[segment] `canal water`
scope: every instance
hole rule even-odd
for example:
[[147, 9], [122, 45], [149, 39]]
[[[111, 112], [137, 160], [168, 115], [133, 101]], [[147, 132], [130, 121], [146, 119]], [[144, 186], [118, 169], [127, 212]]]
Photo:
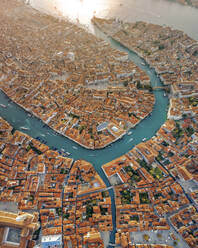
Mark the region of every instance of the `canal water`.
[[[90, 18], [94, 15], [101, 17], [117, 17], [126, 21], [136, 21], [141, 20], [163, 25], [165, 24], [182, 30], [192, 37], [198, 40], [198, 32], [197, 28], [198, 18], [198, 10], [190, 7], [183, 6], [167, 0], [88, 0], [74, 0], [66, 5], [67, 0], [29, 0], [32, 6], [44, 12], [66, 17], [74, 21], [79, 22], [87, 27], [89, 30], [94, 31], [90, 23]], [[0, 91], [0, 103], [6, 106], [6, 108], [0, 106], [0, 115], [11, 124], [14, 128], [26, 133], [32, 137], [39, 139], [53, 149], [64, 150], [71, 153], [71, 157], [75, 159], [83, 159], [88, 161], [92, 164], [107, 186], [110, 186], [109, 182], [101, 168], [102, 165], [126, 153], [130, 150], [137, 144], [141, 142], [143, 138], [150, 139], [166, 120], [168, 105], [168, 98], [164, 96], [164, 91], [154, 91], [155, 102], [152, 114], [145, 119], [133, 129], [131, 135], [125, 135], [122, 139], [103, 149], [94, 151], [83, 148], [74, 142], [58, 134], [48, 127], [36, 117], [31, 116], [19, 106], [8, 99], [4, 93]], [[134, 53], [119, 45], [116, 41], [110, 40], [112, 47], [128, 52], [129, 58], [149, 75], [151, 82], [153, 86], [161, 86], [161, 83], [154, 70], [147, 65], [143, 65], [143, 60]], [[116, 220], [116, 212], [114, 194], [113, 190], [109, 190], [112, 202], [113, 232], [111, 233], [110, 242], [115, 244]], [[27, 130], [21, 129], [21, 127], [27, 128]]]
[[[6, 106], [6, 108], [0, 106], [0, 115], [10, 123], [15, 128], [22, 131], [35, 138], [38, 138], [52, 148], [63, 149], [68, 152], [71, 153], [71, 157], [75, 159], [84, 159], [94, 164], [98, 170], [101, 166], [101, 165], [110, 161], [126, 153], [130, 150], [137, 144], [141, 142], [143, 138], [150, 139], [156, 132], [165, 121], [167, 113], [168, 105], [168, 98], [164, 96], [164, 91], [154, 91], [155, 98], [155, 102], [154, 107], [152, 113], [148, 117], [143, 120], [132, 130], [132, 134], [126, 135], [121, 139], [107, 147], [103, 149], [97, 150], [89, 150], [82, 147], [69, 139], [62, 136], [55, 132], [44, 124], [42, 121], [35, 117], [30, 116], [26, 111], [16, 104], [8, 99], [2, 91], [0, 94], [0, 103]], [[160, 80], [153, 69], [152, 69], [147, 65], [142, 65], [144, 62], [139, 56], [132, 52], [120, 46], [117, 42], [110, 40], [113, 47], [129, 53], [129, 59], [131, 60], [149, 75], [151, 82], [153, 86], [162, 86]], [[24, 131], [24, 127], [28, 129]]]
[[[0, 103], [6, 106], [5, 108], [0, 105], [0, 115], [12, 125], [16, 129], [26, 133], [32, 137], [38, 139], [42, 142], [47, 144], [50, 148], [59, 150], [60, 151], [63, 149], [71, 154], [71, 157], [76, 160], [83, 159], [92, 163], [97, 172], [101, 177], [107, 186], [107, 187], [111, 186], [101, 167], [104, 164], [126, 153], [130, 150], [137, 144], [141, 142], [143, 138], [150, 139], [166, 120], [168, 105], [168, 98], [164, 96], [164, 91], [154, 91], [155, 99], [154, 107], [152, 113], [135, 127], [130, 135], [125, 135], [122, 139], [103, 149], [99, 150], [89, 150], [84, 148], [72, 141], [60, 135], [47, 126], [39, 119], [29, 114], [23, 109], [12, 101], [0, 90]], [[139, 56], [125, 48], [115, 41], [110, 40], [112, 46], [123, 51], [128, 52], [130, 61], [131, 60], [149, 75], [153, 87], [162, 85], [154, 70], [149, 67]], [[112, 202], [113, 233], [111, 233], [110, 242], [115, 244], [116, 220], [116, 212], [114, 194], [113, 189], [109, 190]]]

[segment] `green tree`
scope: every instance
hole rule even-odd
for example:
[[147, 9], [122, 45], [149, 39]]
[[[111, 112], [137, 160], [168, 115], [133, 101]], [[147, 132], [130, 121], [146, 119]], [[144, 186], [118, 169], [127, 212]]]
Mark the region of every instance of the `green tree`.
[[163, 50], [165, 48], [164, 44], [161, 44], [158, 46], [159, 50]]

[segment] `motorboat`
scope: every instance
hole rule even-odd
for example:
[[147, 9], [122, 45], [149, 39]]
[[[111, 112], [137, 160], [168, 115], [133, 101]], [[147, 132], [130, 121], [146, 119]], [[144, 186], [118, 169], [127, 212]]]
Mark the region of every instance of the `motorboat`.
[[31, 130], [29, 128], [25, 127], [20, 127], [20, 129], [25, 130]]
[[146, 138], [143, 138], [142, 141], [146, 141]]
[[133, 141], [133, 138], [130, 138], [127, 143], [127, 144]]
[[1, 107], [6, 108], [7, 106], [3, 104], [0, 104]]

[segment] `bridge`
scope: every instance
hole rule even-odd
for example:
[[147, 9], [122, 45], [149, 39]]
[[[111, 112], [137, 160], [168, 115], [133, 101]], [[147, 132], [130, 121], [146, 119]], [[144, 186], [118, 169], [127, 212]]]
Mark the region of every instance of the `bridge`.
[[116, 247], [116, 244], [109, 243], [108, 245], [113, 246], [111, 247]]
[[167, 86], [157, 86], [153, 87], [153, 90], [166, 90], [167, 88]]

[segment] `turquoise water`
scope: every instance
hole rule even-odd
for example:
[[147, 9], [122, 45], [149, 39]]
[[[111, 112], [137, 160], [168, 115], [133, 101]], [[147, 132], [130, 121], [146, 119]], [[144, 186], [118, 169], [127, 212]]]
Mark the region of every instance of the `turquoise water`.
[[[102, 169], [101, 168], [102, 165], [126, 153], [130, 150], [137, 144], [141, 142], [143, 138], [150, 139], [166, 120], [168, 105], [168, 98], [164, 96], [164, 91], [154, 91], [155, 99], [155, 104], [152, 113], [133, 129], [131, 135], [125, 135], [122, 139], [103, 149], [93, 151], [84, 148], [72, 141], [58, 134], [48, 127], [41, 121], [37, 117], [31, 116], [19, 106], [13, 102], [0, 90], [0, 104], [6, 105], [6, 108], [0, 106], [0, 115], [12, 125], [16, 129], [28, 134], [29, 135], [34, 138], [38, 138], [48, 145], [51, 149], [55, 148], [59, 150], [63, 148], [66, 151], [71, 153], [71, 157], [75, 159], [75, 160], [82, 159], [86, 160], [92, 163], [97, 172], [101, 177], [107, 186], [110, 186], [109, 182]], [[111, 40], [111, 45], [115, 48], [128, 52], [130, 61], [131, 60], [148, 74], [153, 86], [158, 86], [162, 85], [154, 70], [147, 65], [142, 65], [143, 60], [138, 55], [121, 46], [115, 41]], [[112, 201], [113, 232], [111, 234], [110, 242], [115, 244], [116, 220], [116, 210], [113, 189], [109, 190]], [[24, 130], [20, 128], [25, 126], [29, 130]]]
[[[122, 139], [103, 149], [97, 150], [89, 150], [84, 148], [72, 141], [58, 134], [48, 127], [43, 125], [45, 124], [37, 118], [29, 116], [28, 113], [19, 106], [11, 101], [1, 92], [0, 95], [0, 103], [6, 105], [6, 109], [0, 106], [0, 115], [10, 123], [16, 129], [20, 130], [35, 138], [40, 137], [42, 140], [48, 142], [46, 143], [50, 148], [55, 147], [60, 150], [62, 147], [66, 151], [70, 152], [72, 158], [76, 159], [84, 159], [94, 164], [96, 169], [100, 168], [102, 164], [106, 163], [124, 154], [133, 148], [137, 144], [141, 142], [143, 138], [150, 139], [156, 132], [165, 121], [166, 119], [168, 104], [168, 98], [164, 96], [164, 91], [154, 91], [155, 98], [155, 102], [153, 110], [150, 116], [145, 119], [132, 130], [133, 131], [131, 135], [125, 135]], [[120, 46], [117, 42], [112, 41], [113, 46], [118, 48], [129, 53], [129, 58], [132, 60], [148, 74], [153, 85], [156, 86], [156, 85], [160, 86], [161, 82], [155, 73], [153, 69], [149, 68], [149, 66], [144, 66], [141, 64], [143, 61], [140, 57], [124, 48]], [[24, 130], [20, 127], [25, 127], [30, 130]], [[133, 137], [132, 141], [129, 140]]]

